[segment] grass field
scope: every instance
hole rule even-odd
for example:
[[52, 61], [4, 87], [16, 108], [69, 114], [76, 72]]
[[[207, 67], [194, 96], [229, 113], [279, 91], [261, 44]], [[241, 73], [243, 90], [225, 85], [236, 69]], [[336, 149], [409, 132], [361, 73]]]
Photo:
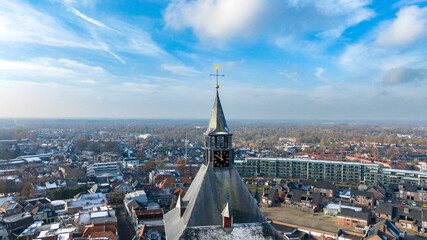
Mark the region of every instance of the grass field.
[[[250, 184], [246, 184], [247, 188], [251, 191], [256, 191], [257, 185]], [[262, 184], [258, 185], [258, 191], [261, 192], [262, 192], [262, 189], [265, 188], [271, 188], [271, 186], [265, 185], [260, 185]]]

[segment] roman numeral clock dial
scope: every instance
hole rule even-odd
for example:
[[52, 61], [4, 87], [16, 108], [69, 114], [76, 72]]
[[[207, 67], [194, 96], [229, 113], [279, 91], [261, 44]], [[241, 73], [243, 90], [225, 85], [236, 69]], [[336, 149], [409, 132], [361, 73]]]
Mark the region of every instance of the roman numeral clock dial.
[[229, 167], [230, 156], [229, 151], [214, 151], [214, 167]]

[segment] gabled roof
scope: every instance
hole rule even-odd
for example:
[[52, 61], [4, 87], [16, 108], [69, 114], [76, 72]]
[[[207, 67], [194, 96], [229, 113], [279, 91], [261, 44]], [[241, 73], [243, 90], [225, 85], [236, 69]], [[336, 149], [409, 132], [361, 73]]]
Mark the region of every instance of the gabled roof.
[[174, 183], [182, 183], [187, 186], [191, 184], [191, 182], [189, 178], [187, 177], [171, 177], [163, 180], [158, 186], [160, 188], [172, 188]]
[[220, 133], [224, 133], [228, 134], [229, 130], [226, 122], [224, 113], [221, 104], [218, 92], [218, 90], [216, 96], [209, 123], [208, 127], [205, 133], [207, 134]]
[[340, 217], [344, 217], [353, 219], [357, 219], [361, 220], [368, 221], [368, 220], [370, 216], [371, 215], [369, 211], [355, 211], [351, 209], [342, 208], [341, 211], [342, 212], [339, 212], [337, 216]]
[[317, 204], [320, 200], [321, 196], [319, 192], [310, 192], [308, 195], [306, 191], [294, 189], [287, 193], [286, 197], [290, 199], [291, 203], [292, 202], [298, 203], [302, 201], [306, 201]]
[[16, 202], [13, 200], [7, 200], [9, 201], [5, 201], [0, 207], [1, 208], [5, 211], [11, 210], [15, 208], [15, 207], [19, 207], [20, 205]]
[[335, 188], [335, 184], [331, 183], [333, 182], [321, 181], [303, 180], [299, 181], [304, 185], [312, 186], [313, 188], [326, 189], [333, 190]]
[[363, 191], [355, 190], [351, 190], [351, 196], [363, 196], [373, 198], [374, 196], [373, 192]]
[[385, 235], [386, 234], [382, 232], [381, 228], [384, 225], [389, 232], [396, 238], [394, 239], [399, 239], [400, 230], [396, 226], [393, 222], [388, 219], [383, 219], [371, 227], [370, 232], [373, 232], [373, 234], [381, 235], [380, 231], [381, 232]]
[[127, 208], [130, 210], [134, 208], [136, 208], [140, 206], [136, 200], [133, 200], [127, 204]]
[[93, 234], [93, 233], [100, 232], [110, 232], [114, 234], [118, 233], [117, 232], [117, 228], [113, 225], [100, 225], [96, 226], [92, 226], [88, 227], [84, 230], [83, 235], [85, 237], [87, 237]]
[[92, 233], [88, 239], [103, 239], [107, 238], [111, 240], [116, 240], [116, 238], [114, 234], [110, 231], [106, 231], [108, 232], [96, 232]]
[[382, 203], [378, 205], [376, 209], [376, 213], [383, 214], [384, 214], [393, 218], [396, 216], [397, 210], [394, 206], [394, 204], [392, 203]]

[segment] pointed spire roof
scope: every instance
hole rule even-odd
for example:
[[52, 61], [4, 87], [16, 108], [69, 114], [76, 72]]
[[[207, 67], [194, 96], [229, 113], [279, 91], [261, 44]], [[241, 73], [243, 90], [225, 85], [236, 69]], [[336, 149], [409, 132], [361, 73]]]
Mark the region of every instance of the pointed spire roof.
[[215, 100], [212, 112], [207, 131], [206, 132], [207, 134], [216, 133], [229, 133], [229, 131], [225, 118], [221, 104], [218, 91], [217, 91]]
[[225, 217], [229, 217], [227, 218], [231, 217], [231, 212], [229, 206], [229, 204], [228, 201], [225, 207], [222, 212], [222, 216]]

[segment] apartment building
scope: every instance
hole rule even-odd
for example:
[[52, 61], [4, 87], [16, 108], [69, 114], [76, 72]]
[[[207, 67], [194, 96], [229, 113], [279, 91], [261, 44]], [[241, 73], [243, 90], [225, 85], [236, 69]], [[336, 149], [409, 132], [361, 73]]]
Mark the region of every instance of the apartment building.
[[322, 160], [285, 158], [247, 158], [246, 160], [235, 160], [235, 167], [242, 176], [263, 176], [287, 178], [313, 179], [330, 181], [351, 182], [355, 182], [373, 184], [379, 180], [385, 183], [409, 183], [423, 185], [427, 185], [427, 173], [423, 172], [381, 168], [378, 164]]

